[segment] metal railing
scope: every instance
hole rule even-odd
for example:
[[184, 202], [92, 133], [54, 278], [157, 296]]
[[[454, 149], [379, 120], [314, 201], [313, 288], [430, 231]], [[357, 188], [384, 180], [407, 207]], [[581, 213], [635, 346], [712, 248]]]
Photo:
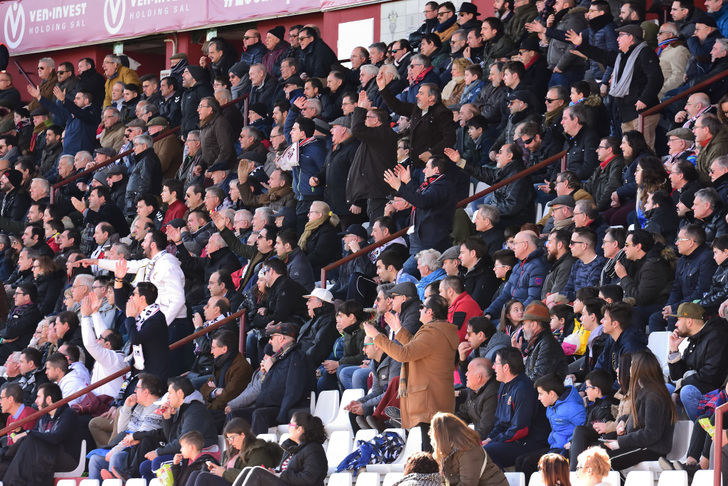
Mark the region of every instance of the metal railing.
[[716, 408], [714, 413], [715, 417], [715, 428], [713, 454], [713, 486], [720, 486], [722, 477], [721, 471], [722, 461], [723, 433], [724, 414], [728, 411], [728, 403], [725, 403]]
[[[77, 180], [91, 175], [98, 170], [126, 157], [134, 153], [131, 149], [118, 154], [106, 161], [93, 166], [78, 173], [70, 176], [52, 185], [50, 193], [50, 202], [53, 203], [55, 199], [55, 194], [58, 189]], [[248, 94], [221, 105], [221, 109], [231, 105], [243, 102], [243, 116], [244, 126], [247, 126], [249, 103]], [[180, 131], [180, 126], [176, 126], [163, 130], [152, 137], [155, 142]]]
[[[57, 402], [7, 426], [0, 431], [0, 436], [3, 436], [27, 423], [38, 419], [49, 412], [58, 408], [66, 404], [75, 399], [83, 396], [99, 387], [124, 375], [130, 371], [132, 367], [128, 366], [68, 396]], [[241, 310], [223, 319], [189, 335], [169, 345], [170, 350], [176, 349], [192, 341], [198, 337], [202, 336], [216, 330], [220, 327], [237, 319], [240, 319], [241, 346], [239, 350], [244, 355], [244, 342], [245, 310]]]
[[681, 92], [654, 106], [643, 111], [638, 117], [638, 130], [643, 133], [644, 127], [644, 117], [658, 113], [665, 107], [691, 95], [692, 94], [712, 85], [714, 83], [724, 78], [728, 77], [728, 69], [711, 77]]
[[[491, 193], [504, 186], [531, 174], [555, 162], [560, 160], [562, 170], [565, 169], [567, 151], [560, 152], [497, 183], [457, 203], [456, 208], [460, 208]], [[325, 266], [321, 270], [321, 287], [326, 289], [326, 278], [329, 271], [333, 270], [354, 259], [367, 254], [373, 250], [382, 246], [397, 238], [405, 235], [411, 226], [408, 226], [400, 230], [377, 242], [375, 242], [337, 261]]]

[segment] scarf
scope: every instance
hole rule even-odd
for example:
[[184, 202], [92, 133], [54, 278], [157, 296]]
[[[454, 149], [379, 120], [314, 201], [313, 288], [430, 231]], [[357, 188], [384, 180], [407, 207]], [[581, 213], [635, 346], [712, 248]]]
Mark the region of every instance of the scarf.
[[454, 15], [444, 22], [438, 24], [436, 28], [435, 27], [436, 32], [441, 33], [452, 27], [456, 20], [456, 15]]
[[216, 387], [219, 388], [224, 389], [225, 385], [225, 376], [235, 357], [237, 353], [237, 349], [232, 349], [223, 355], [218, 357], [214, 359], [214, 369], [220, 369], [219, 374], [216, 381]]
[[144, 322], [153, 316], [159, 309], [159, 305], [155, 303], [152, 304], [143, 309], [140, 313], [135, 319], [137, 331], [140, 331], [142, 326]]
[[423, 81], [423, 80], [427, 73], [428, 73], [433, 70], [432, 66], [430, 66], [422, 71], [410, 84], [410, 86], [417, 84]]
[[465, 76], [452, 77], [451, 81], [446, 84], [442, 91], [441, 96], [442, 100], [447, 100], [452, 97], [452, 95], [456, 87], [459, 83], [463, 82]]
[[655, 51], [658, 56], [659, 57], [664, 50], [670, 45], [679, 40], [677, 37], [669, 39], [659, 42], [657, 47]]
[[545, 122], [546, 126], [552, 125], [561, 116], [565, 106], [563, 105], [553, 110], [545, 113], [544, 118], [545, 116]]
[[316, 219], [312, 221], [308, 221], [305, 225], [305, 228], [298, 242], [298, 246], [300, 247], [302, 251], [306, 250], [307, 241], [308, 239], [314, 231], [328, 221], [331, 216], [333, 216], [333, 214], [330, 210], [328, 214]]
[[613, 72], [613, 82], [608, 93], [616, 98], [622, 98], [628, 94], [630, 85], [633, 77], [635, 64], [639, 55], [643, 49], [647, 48], [647, 43], [643, 41], [635, 47], [629, 56], [622, 70], [621, 61], [624, 54], [620, 52], [616, 59]]
[[[426, 190], [428, 186], [440, 179], [443, 175], [438, 174], [438, 175], [431, 176], [425, 179], [422, 183], [417, 190], [417, 193], [421, 194]], [[411, 211], [410, 220], [412, 225], [414, 225], [416, 208], [413, 204]]]

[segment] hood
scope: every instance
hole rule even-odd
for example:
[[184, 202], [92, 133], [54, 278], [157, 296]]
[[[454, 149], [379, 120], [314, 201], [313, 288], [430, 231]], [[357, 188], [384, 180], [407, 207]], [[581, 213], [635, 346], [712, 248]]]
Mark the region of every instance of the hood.
[[201, 83], [206, 81], [208, 77], [205, 69], [199, 66], [193, 65], [187, 65], [187, 69], [190, 74], [195, 80], [196, 82]]
[[205, 404], [205, 400], [202, 394], [197, 390], [196, 389], [193, 393], [185, 397], [184, 402], [183, 400], [183, 405], [188, 405], [196, 401]]
[[560, 406], [558, 405], [562, 404], [571, 402], [583, 406], [583, 400], [576, 387], [570, 386], [566, 386], [565, 390], [557, 400], [553, 407]]

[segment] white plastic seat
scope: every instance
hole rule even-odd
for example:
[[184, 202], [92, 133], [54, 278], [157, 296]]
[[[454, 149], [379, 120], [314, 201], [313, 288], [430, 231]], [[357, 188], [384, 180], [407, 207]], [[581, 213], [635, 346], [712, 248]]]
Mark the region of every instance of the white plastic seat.
[[316, 395], [315, 391], [311, 391], [310, 398], [310, 412], [313, 416], [315, 409]]
[[[87, 453], [86, 446], [86, 440], [82, 440], [81, 445], [79, 456], [79, 462], [77, 466], [73, 470], [64, 472], [57, 472], [54, 474], [54, 478], [73, 478], [80, 477], [83, 473], [85, 469], [86, 453]], [[73, 482], [73, 486], [77, 486], [74, 480]]]
[[328, 473], [333, 473], [344, 458], [351, 453], [352, 447], [353, 435], [351, 431], [334, 431], [329, 438], [329, 442], [326, 453], [329, 469]]
[[422, 451], [422, 437], [421, 433], [422, 429], [419, 427], [414, 427], [409, 430], [409, 434], [405, 435], [405, 429], [397, 428], [388, 429], [384, 430], [399, 433], [406, 440], [404, 449], [393, 463], [387, 464], [371, 464], [366, 467], [367, 472], [376, 472], [381, 474], [385, 474], [391, 472], [403, 472], [405, 463], [407, 458], [414, 453]]
[[125, 486], [147, 486], [147, 484], [146, 479], [142, 478], [131, 478], [126, 480]]
[[651, 332], [648, 337], [648, 347], [658, 360], [663, 371], [667, 365], [667, 358], [669, 351], [669, 343], [668, 338], [671, 333], [668, 331], [658, 331], [654, 332]]
[[382, 485], [383, 486], [391, 486], [402, 478], [405, 475], [401, 472], [391, 472], [386, 474], [383, 480]]
[[625, 482], [625, 486], [639, 486], [652, 485], [654, 482], [654, 475], [652, 471], [632, 471], [627, 474]]
[[99, 486], [101, 482], [97, 479], [82, 479], [78, 485], [79, 486]]
[[317, 402], [316, 400], [314, 415], [320, 418], [323, 424], [329, 424], [335, 417], [339, 407], [339, 394], [338, 390], [327, 390], [320, 393]]
[[278, 440], [278, 443], [281, 444], [286, 440], [289, 438], [290, 434], [288, 433], [283, 433]]
[[673, 471], [664, 471], [659, 475], [658, 484], [657, 486], [688, 486], [688, 478], [687, 471], [681, 471], [675, 470]]
[[340, 473], [334, 473], [329, 476], [328, 481], [328, 486], [352, 486], [353, 482], [353, 476], [351, 472], [342, 472]]
[[352, 430], [350, 421], [348, 416], [349, 412], [343, 409], [352, 401], [359, 399], [365, 395], [365, 391], [362, 389], [346, 389], [342, 395], [336, 416], [328, 423], [324, 421], [325, 429], [329, 434], [336, 430]]
[[[621, 478], [618, 471], [610, 471], [604, 481], [611, 486], [621, 486]], [[571, 471], [570, 474], [571, 484], [579, 484], [578, 476], [576, 471]]]
[[[714, 470], [699, 470], [695, 472], [691, 486], [713, 486], [713, 480]], [[722, 484], [722, 478], [721, 481]]]
[[379, 432], [375, 429], [360, 429], [356, 434], [354, 441], [354, 447], [360, 441], [369, 441], [373, 439]]
[[371, 472], [360, 472], [357, 478], [356, 486], [379, 486], [380, 482], [380, 477], [379, 473]]
[[153, 478], [149, 483], [149, 486], [162, 486], [162, 485], [161, 481], [157, 478]]
[[526, 481], [525, 474], [521, 472], [505, 472], [506, 479], [507, 479], [509, 486], [526, 486]]
[[56, 486], [76, 486], [76, 482], [75, 479], [61, 479], [63, 480], [59, 480], [56, 484]]
[[693, 430], [694, 422], [687, 420], [682, 420], [675, 423], [671, 450], [667, 456], [667, 460], [676, 460], [680, 461], [684, 460], [688, 450], [691, 435]]
[[[117, 478], [114, 478], [110, 479], [105, 479], [102, 484], [102, 486], [122, 486], [123, 484], [122, 480]], [[153, 483], [150, 482], [150, 486], [154, 486]], [[155, 486], [159, 486], [159, 482], [158, 484]]]
[[533, 472], [530, 477], [529, 479], [528, 486], [544, 486], [543, 484], [542, 477], [540, 472]]
[[275, 434], [258, 434], [257, 437], [259, 439], [264, 440], [268, 442], [277, 442], [277, 435]]

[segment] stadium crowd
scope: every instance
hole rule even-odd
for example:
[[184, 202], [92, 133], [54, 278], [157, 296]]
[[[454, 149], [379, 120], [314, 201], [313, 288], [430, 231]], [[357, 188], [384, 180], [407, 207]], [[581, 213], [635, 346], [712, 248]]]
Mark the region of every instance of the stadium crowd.
[[[175, 485], [230, 485], [239, 477], [246, 484], [323, 486], [327, 473], [324, 424], [309, 412], [311, 391], [365, 389], [364, 396], [345, 405], [352, 429], [422, 428], [424, 453], [411, 456], [403, 484], [506, 485], [503, 469], [543, 473], [545, 484], [568, 484], [568, 470], [579, 471], [584, 484], [597, 484], [611, 468], [620, 472], [645, 460], [692, 472], [710, 466], [714, 409], [728, 400], [728, 83], [725, 77], [639, 121], [640, 114], [728, 68], [728, 0], [706, 0], [704, 10], [685, 0], [646, 7], [635, 0], [495, 0], [495, 16], [482, 19], [474, 4], [426, 3], [423, 24], [406, 39], [354, 48], [345, 68], [314, 25], [245, 30], [241, 49], [221, 37], [207, 41], [201, 60], [174, 53], [170, 76], [138, 75], [125, 56], [107, 55], [99, 68], [90, 58], [57, 64], [48, 56], [38, 62], [39, 85], [17, 86], [9, 73], [0, 72], [0, 279], [4, 284], [0, 403], [7, 426], [130, 365], [132, 371], [16, 429], [0, 443], [0, 478], [7, 484], [47, 485], [53, 473], [74, 468], [82, 439], [87, 441], [89, 478], [148, 478], [170, 460]], [[463, 208], [457, 204], [479, 188], [502, 181], [565, 150], [565, 158], [497, 189]], [[695, 421], [686, 462], [667, 461], [677, 418]], [[656, 356], [647, 348], [648, 334], [668, 331], [666, 356]], [[255, 437], [285, 423], [291, 435], [281, 446]], [[222, 321], [223, 326], [171, 351], [168, 344]], [[226, 455], [217, 446], [218, 434], [226, 436]], [[227, 316], [243, 310], [244, 326]], [[239, 333], [245, 333], [245, 354], [239, 352]], [[326, 287], [316, 280], [326, 267]]]

